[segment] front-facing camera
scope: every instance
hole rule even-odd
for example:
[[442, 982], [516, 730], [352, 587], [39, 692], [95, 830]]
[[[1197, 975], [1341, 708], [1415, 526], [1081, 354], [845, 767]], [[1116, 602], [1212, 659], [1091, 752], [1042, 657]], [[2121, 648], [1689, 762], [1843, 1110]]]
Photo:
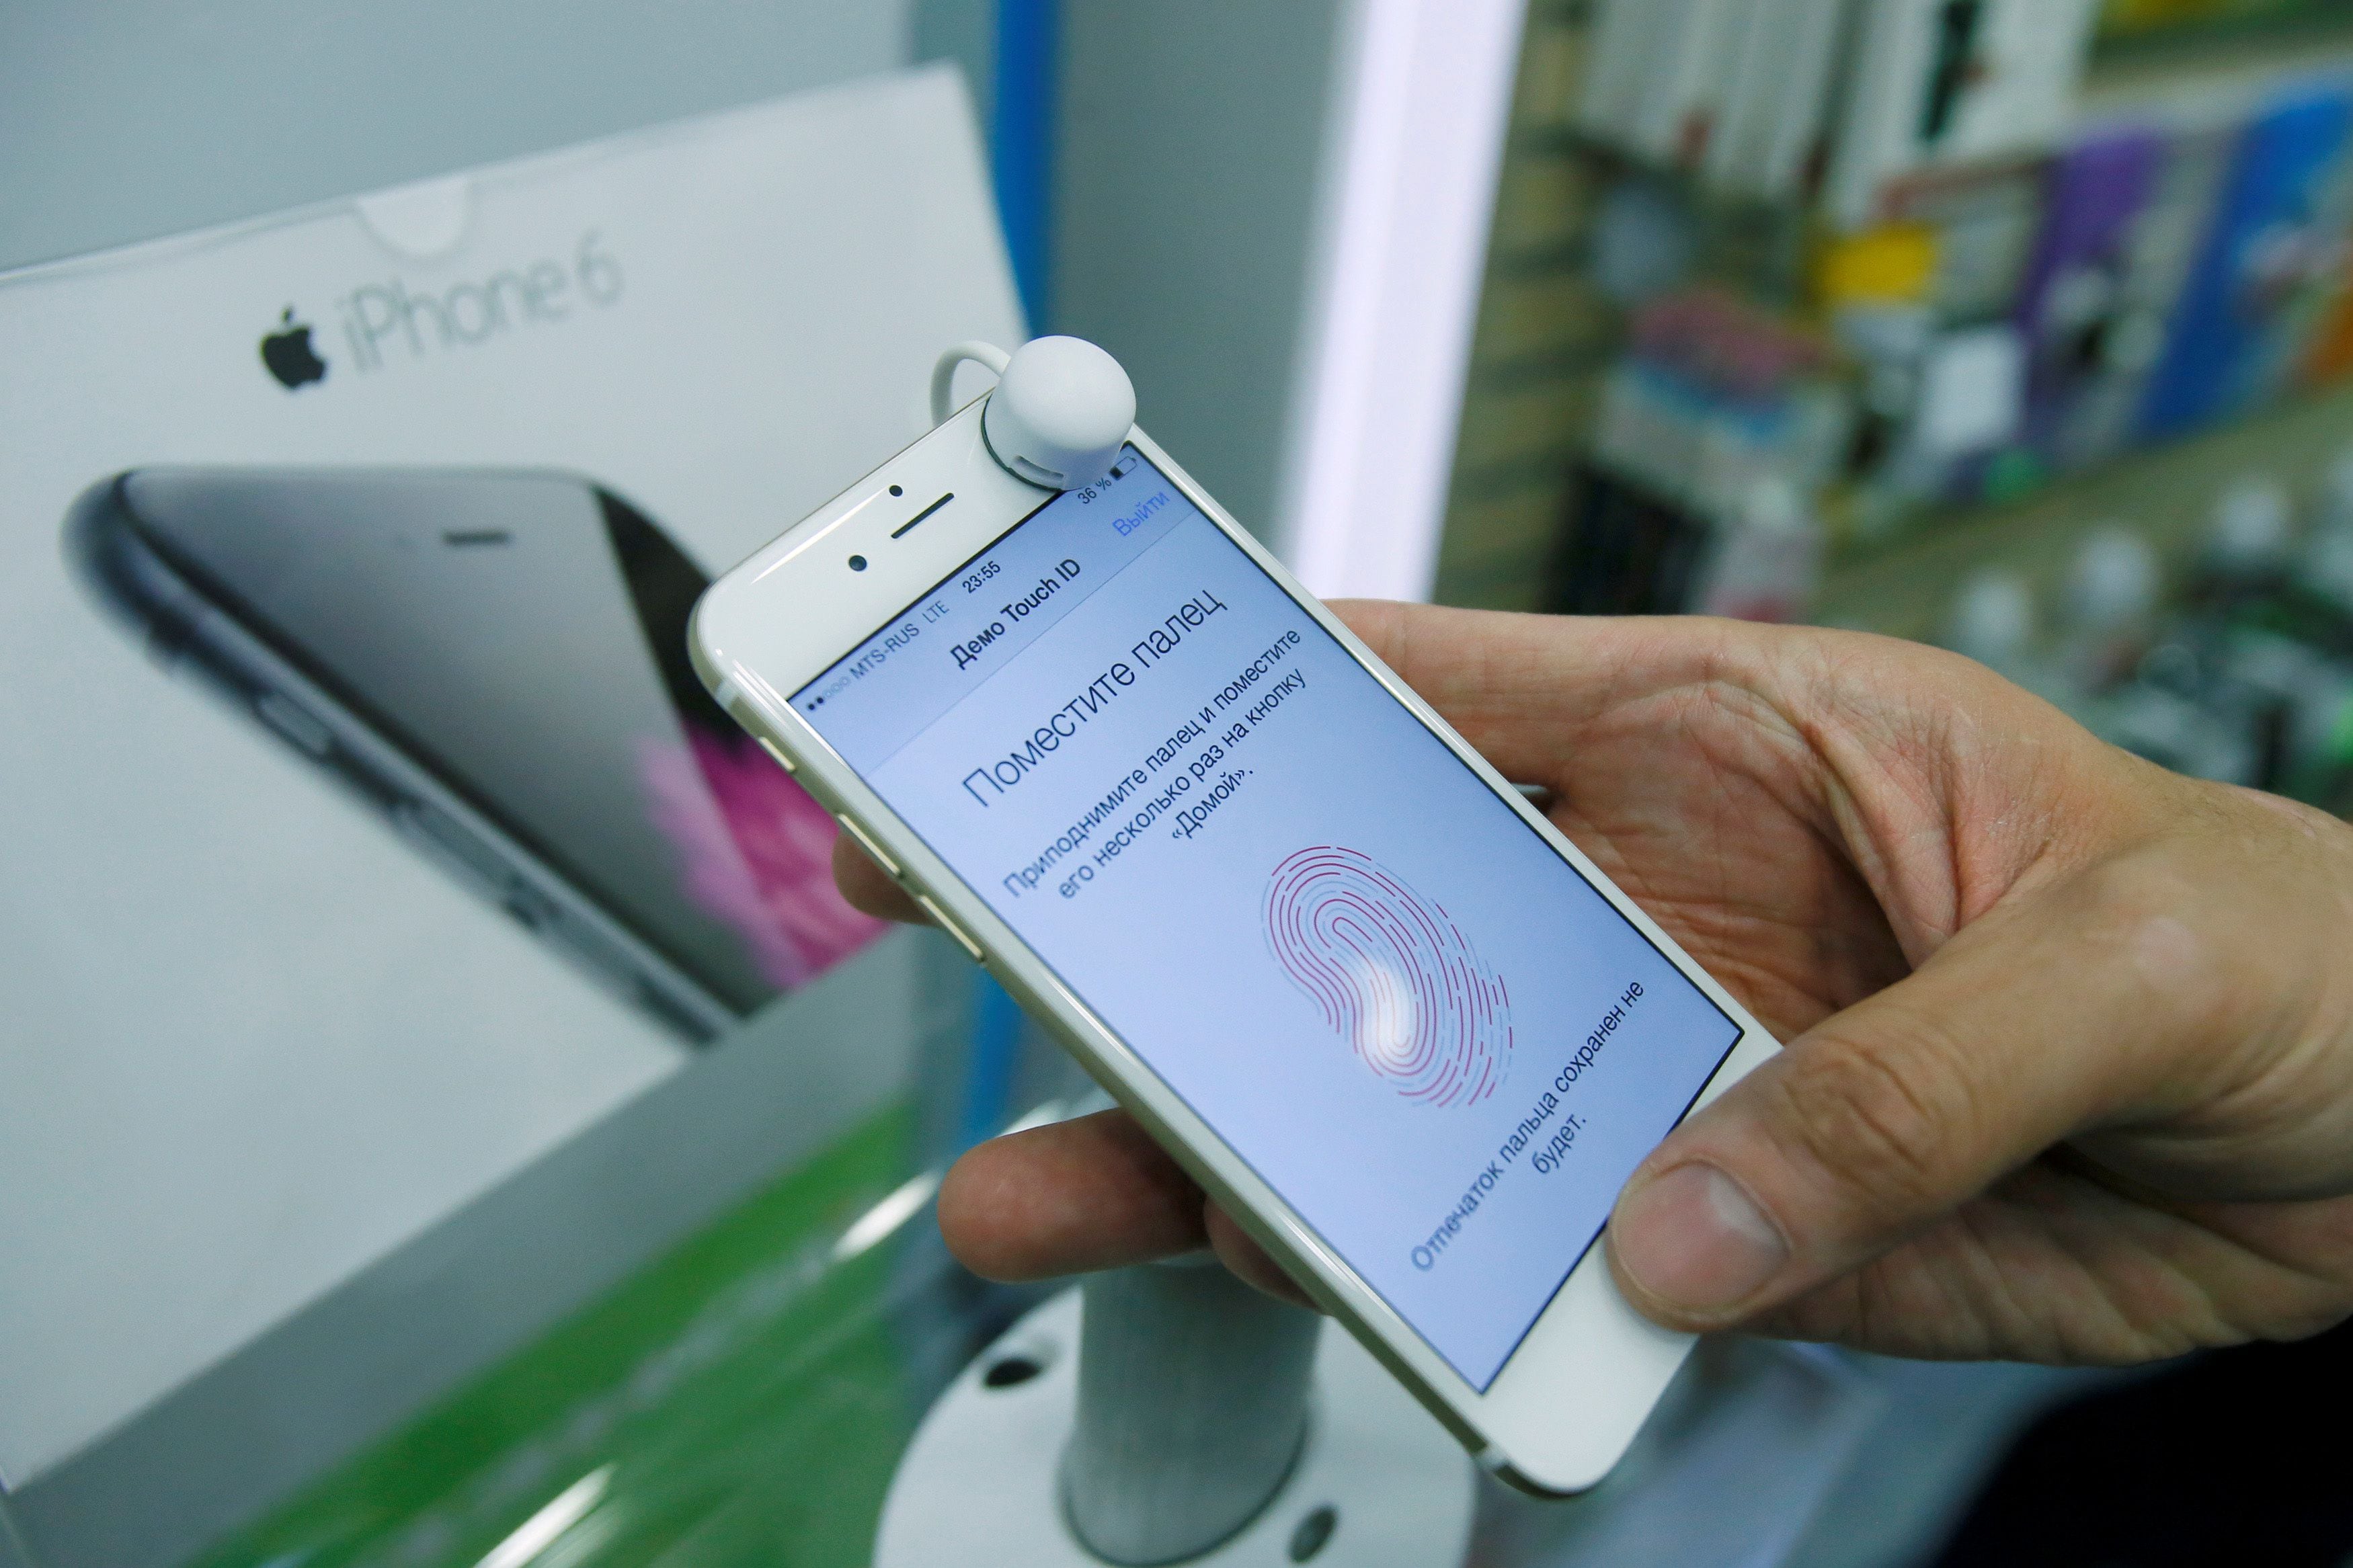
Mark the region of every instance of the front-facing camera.
[[861, 572], [866, 570], [868, 563], [867, 560], [862, 554], [853, 554], [849, 558], [848, 564], [852, 571]]

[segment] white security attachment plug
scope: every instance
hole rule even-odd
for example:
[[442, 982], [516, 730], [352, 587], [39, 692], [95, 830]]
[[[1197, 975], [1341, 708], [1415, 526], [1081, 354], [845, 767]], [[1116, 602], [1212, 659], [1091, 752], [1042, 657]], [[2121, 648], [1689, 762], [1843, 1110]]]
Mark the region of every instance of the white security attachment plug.
[[1071, 336], [1048, 336], [1027, 342], [1011, 355], [983, 412], [983, 437], [998, 463], [1027, 481], [1052, 489], [1072, 489], [1101, 478], [1115, 462], [1136, 417], [1134, 385], [1116, 360], [1097, 345]]

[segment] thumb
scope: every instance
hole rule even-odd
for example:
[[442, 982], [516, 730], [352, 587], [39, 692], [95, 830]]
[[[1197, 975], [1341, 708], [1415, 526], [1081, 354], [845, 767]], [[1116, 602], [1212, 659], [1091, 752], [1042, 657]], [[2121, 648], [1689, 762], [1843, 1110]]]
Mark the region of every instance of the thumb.
[[2148, 900], [2122, 889], [2119, 878], [2098, 872], [1989, 912], [1951, 939], [1912, 975], [1818, 1025], [1691, 1118], [1639, 1166], [1618, 1201], [1607, 1238], [1617, 1279], [1636, 1308], [1670, 1327], [1696, 1331], [1729, 1326], [1788, 1300], [1877, 1257], [2084, 1126], [2115, 1115], [2147, 1087], [2200, 1009], [2182, 1005], [2199, 968], [2196, 938]]

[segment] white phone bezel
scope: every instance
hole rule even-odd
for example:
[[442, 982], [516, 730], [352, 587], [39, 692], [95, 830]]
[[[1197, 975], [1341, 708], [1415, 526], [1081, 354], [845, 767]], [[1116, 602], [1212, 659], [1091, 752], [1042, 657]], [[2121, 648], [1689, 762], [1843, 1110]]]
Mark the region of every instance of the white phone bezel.
[[[1054, 1027], [1095, 1078], [1163, 1141], [1205, 1187], [1497, 1475], [1525, 1490], [1567, 1496], [1597, 1484], [1624, 1451], [1691, 1347], [1690, 1338], [1652, 1326], [1622, 1300], [1599, 1245], [1589, 1247], [1483, 1394], [1459, 1375], [1241, 1160], [866, 785], [788, 700], [1055, 496], [999, 468], [983, 444], [977, 399], [721, 578], [698, 603], [689, 640], [693, 661], [719, 700], [865, 841], [1018, 998]], [[1704, 1103], [1779, 1048], [1767, 1033], [1573, 845], [1137, 427], [1128, 440], [1741, 1027], [1741, 1035], [1694, 1104]], [[955, 498], [895, 539], [892, 533], [945, 494]]]

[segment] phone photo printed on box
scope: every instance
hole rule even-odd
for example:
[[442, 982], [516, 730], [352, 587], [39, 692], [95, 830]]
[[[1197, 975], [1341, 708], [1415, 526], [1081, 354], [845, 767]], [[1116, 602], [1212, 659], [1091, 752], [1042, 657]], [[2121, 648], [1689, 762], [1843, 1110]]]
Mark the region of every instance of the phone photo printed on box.
[[[1486, 1394], [1592, 1247], [1625, 1176], [1711, 1085], [1749, 1027], [1727, 997], [1681, 971], [1652, 928], [1609, 902], [1577, 861], [1449, 745], [1206, 512], [1142, 444], [1130, 444], [1105, 479], [1047, 500], [966, 557], [839, 658], [814, 658], [789, 687], [776, 687], [762, 581], [789, 563], [867, 583], [868, 556], [818, 558], [825, 514], [745, 564], [697, 611], [696, 650], [706, 677], [737, 706], [751, 689], [808, 727], [798, 746], [845, 768], [1045, 967], [1052, 986], [1113, 1035], [1470, 1393]], [[856, 489], [834, 503], [839, 518], [869, 510]], [[925, 501], [913, 479], [890, 516]], [[759, 727], [790, 736], [799, 726], [752, 716]]]
[[169, 468], [136, 470], [99, 483], [76, 504], [68, 546], [92, 587], [158, 655], [206, 674], [297, 753], [336, 773], [427, 851], [686, 1039], [704, 1042], [865, 944], [879, 927], [842, 904], [828, 875], [833, 820], [727, 720], [695, 679], [684, 649], [688, 613], [709, 579], [644, 513], [586, 479], [551, 471]]
[[[684, 657], [686, 616], [707, 583], [843, 484], [842, 454], [893, 450], [923, 429], [923, 381], [942, 342], [1023, 335], [962, 79], [936, 67], [873, 79], [385, 193], [0, 276], [0, 399], [9, 409], [0, 580], [0, 782], [9, 801], [0, 940], [10, 952], [9, 1136], [0, 1140], [0, 1242], [17, 1284], [0, 1354], [0, 1475], [31, 1487], [241, 1348], [579, 1136], [738, 1046], [774, 1054], [807, 1090], [780, 1106], [771, 1142], [780, 1160], [904, 1091], [911, 1044], [884, 997], [853, 1063], [794, 1021], [872, 963], [882, 926], [842, 904], [828, 875], [832, 819], [713, 704]], [[659, 1239], [647, 1215], [691, 1212], [698, 1154], [680, 1151], [610, 1215], [617, 1253]]]

